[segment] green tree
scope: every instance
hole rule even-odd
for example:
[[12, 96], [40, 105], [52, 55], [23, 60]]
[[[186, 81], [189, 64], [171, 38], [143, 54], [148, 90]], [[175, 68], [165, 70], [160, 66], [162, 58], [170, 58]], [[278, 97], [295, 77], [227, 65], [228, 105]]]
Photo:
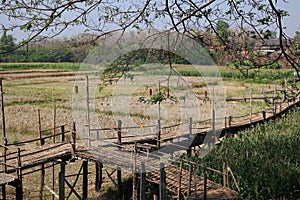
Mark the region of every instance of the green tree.
[[224, 21], [220, 20], [219, 20], [216, 25], [216, 27], [217, 41], [218, 41], [220, 45], [224, 45], [228, 42], [226, 42], [228, 39], [229, 31], [229, 27], [230, 27], [228, 23]]
[[0, 52], [4, 52], [13, 50], [15, 46], [14, 41], [14, 39], [12, 35], [7, 35], [7, 30], [6, 32], [5, 28], [1, 28], [3, 29], [3, 33], [0, 39]]
[[5, 29], [4, 29], [3, 33], [0, 39], [0, 53], [5, 52], [6, 52], [6, 54], [2, 56], [1, 55], [0, 61], [4, 62], [8, 62], [9, 60], [9, 55], [10, 57], [13, 53], [11, 52], [15, 47], [14, 39], [12, 35], [7, 35], [7, 33]]
[[296, 55], [300, 55], [300, 32], [298, 31], [296, 31], [294, 38], [295, 47], [295, 51]]

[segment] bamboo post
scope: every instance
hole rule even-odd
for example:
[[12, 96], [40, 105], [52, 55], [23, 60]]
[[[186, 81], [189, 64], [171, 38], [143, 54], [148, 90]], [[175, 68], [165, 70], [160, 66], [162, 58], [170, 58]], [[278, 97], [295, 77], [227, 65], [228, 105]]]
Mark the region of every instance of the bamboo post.
[[[7, 171], [7, 168], [6, 163], [7, 157], [6, 153], [7, 155], [7, 148], [6, 150], [7, 143], [7, 139], [5, 136], [3, 139], [3, 147], [4, 145], [3, 150], [3, 164], [4, 162], [3, 169], [4, 173], [8, 172]], [[2, 186], [2, 199], [5, 200], [6, 200], [6, 188], [5, 184], [3, 185]]]
[[145, 163], [143, 162], [141, 162], [141, 168], [140, 183], [140, 200], [146, 200], [146, 188], [145, 190], [146, 186], [146, 172]]
[[59, 200], [64, 200], [65, 198], [65, 183], [64, 185], [65, 179], [65, 162], [61, 162], [60, 165], [59, 180]]
[[193, 134], [192, 131], [192, 123], [193, 121], [191, 116], [189, 119], [189, 129], [190, 139], [192, 135]]
[[41, 120], [40, 111], [38, 108], [37, 112], [38, 118], [38, 136], [40, 139], [40, 144], [41, 146], [44, 145], [44, 139], [42, 137], [41, 124]]
[[187, 150], [187, 156], [190, 157], [191, 157], [192, 153], [192, 150], [190, 146], [191, 146], [192, 131], [192, 119], [190, 116], [189, 121], [189, 139], [190, 143], [189, 141], [189, 146]]
[[96, 172], [95, 185], [95, 189], [97, 192], [100, 191], [102, 185], [103, 173], [102, 171], [103, 165], [101, 162], [97, 162], [95, 163], [96, 165], [95, 164]]
[[3, 170], [6, 174], [7, 170], [7, 166], [5, 164], [7, 160], [7, 148], [6, 147], [8, 142], [6, 137], [4, 137], [3, 140], [3, 147], [4, 145], [3, 150], [3, 160], [4, 164], [3, 166]]
[[159, 198], [159, 189], [158, 184], [155, 184], [155, 182], [152, 186], [152, 188], [153, 200], [158, 200]]
[[99, 141], [100, 140], [99, 135], [99, 131], [97, 129], [96, 133], [97, 141]]
[[274, 117], [274, 121], [276, 121], [276, 111], [277, 113], [276, 108], [276, 102], [277, 88], [275, 83], [274, 86], [274, 97], [273, 104], [273, 108], [274, 114], [273, 112]]
[[229, 131], [231, 135], [231, 129], [233, 118], [232, 116], [229, 116], [228, 123]]
[[62, 125], [61, 128], [61, 142], [64, 142], [65, 140], [65, 125]]
[[87, 126], [88, 138], [87, 137], [88, 142], [88, 146], [89, 148], [91, 146], [90, 141], [90, 106], [89, 108], [90, 104], [89, 89], [89, 78], [87, 74], [86, 77], [86, 96], [87, 94], [86, 98], [87, 98], [86, 104], [87, 108], [87, 113], [86, 122]]
[[181, 159], [180, 164], [178, 177], [178, 181], [177, 196], [177, 200], [180, 200], [181, 198], [181, 183], [182, 173], [182, 169], [183, 163]]
[[117, 185], [118, 195], [119, 199], [122, 199], [122, 180], [121, 169], [118, 165], [117, 170]]
[[193, 169], [192, 164], [189, 164], [189, 170], [188, 185], [187, 198], [190, 198], [191, 194], [191, 188], [192, 186], [191, 187], [192, 177], [192, 169], [193, 171], [192, 167]]
[[[56, 141], [56, 135], [55, 137], [56, 133], [56, 105], [53, 99], [53, 106], [52, 121], [52, 126], [53, 130], [52, 131], [53, 136], [52, 140], [54, 144]], [[52, 189], [54, 192], [55, 188], [55, 164], [53, 161], [52, 166]], [[52, 195], [52, 200], [56, 199], [55, 198], [55, 196], [53, 193]]]
[[72, 138], [73, 142], [72, 140], [72, 149], [74, 154], [75, 154], [76, 148], [76, 125], [74, 121], [73, 124]]
[[160, 149], [161, 144], [160, 139], [161, 141], [161, 122], [159, 118], [158, 122], [157, 131], [157, 149]]
[[266, 111], [262, 111], [263, 119], [264, 123], [266, 120]]
[[296, 107], [296, 103], [295, 100], [296, 102], [296, 97], [294, 95], [293, 100], [293, 107], [295, 112]]
[[[44, 181], [45, 177], [45, 171], [44, 164], [41, 165], [40, 178], [40, 182], [39, 195], [39, 199], [42, 200], [43, 198]], [[44, 139], [42, 138], [41, 123], [40, 111], [39, 108], [37, 112], [38, 114], [38, 135], [40, 139], [40, 146], [44, 145]]]
[[250, 128], [252, 124], [252, 82], [250, 85], [250, 117], [249, 115], [250, 119]]
[[132, 196], [132, 200], [138, 200], [138, 173], [134, 172], [133, 177], [133, 189]]
[[207, 198], [207, 175], [205, 172], [204, 177], [204, 186], [203, 184], [204, 188], [204, 198], [202, 199], [206, 200]]
[[88, 196], [88, 161], [86, 160], [84, 160], [82, 164], [83, 166], [83, 175], [82, 190], [82, 198], [83, 200], [87, 200]]
[[117, 132], [118, 140], [117, 142], [119, 146], [120, 145], [122, 144], [122, 137], [121, 133], [122, 121], [120, 120], [119, 119], [117, 123], [118, 127]]
[[5, 138], [6, 138], [6, 134], [5, 119], [4, 104], [4, 95], [3, 88], [2, 79], [0, 79], [0, 86], [1, 102], [1, 107], [2, 123], [2, 137]]
[[45, 177], [45, 171], [44, 164], [41, 165], [40, 178], [40, 184], [39, 195], [39, 199], [42, 200], [43, 198], [44, 181]]
[[160, 163], [160, 177], [159, 192], [159, 199], [161, 200], [165, 200], [166, 198], [166, 176], [164, 163]]
[[18, 176], [18, 181], [16, 185], [16, 200], [22, 200], [23, 198], [23, 194], [22, 179], [22, 172], [21, 157], [21, 152], [19, 147], [17, 153], [18, 154], [17, 159], [18, 166], [17, 170]]
[[214, 87], [213, 85], [212, 100], [212, 105], [211, 109], [212, 115], [211, 125], [213, 133], [213, 136], [215, 136], [215, 100], [214, 91]]
[[134, 200], [138, 200], [138, 175], [136, 171], [136, 158], [137, 148], [137, 144], [135, 141], [134, 150], [134, 164], [133, 179], [133, 186], [132, 199]]
[[56, 106], [54, 102], [53, 107], [53, 112], [52, 121], [53, 135], [53, 143], [57, 142], [56, 141], [56, 136], [55, 138], [56, 132]]
[[198, 184], [197, 181], [197, 174], [196, 176], [197, 170], [197, 166], [195, 166], [194, 173], [193, 172], [194, 180], [194, 190], [195, 198], [198, 199], [197, 184]]

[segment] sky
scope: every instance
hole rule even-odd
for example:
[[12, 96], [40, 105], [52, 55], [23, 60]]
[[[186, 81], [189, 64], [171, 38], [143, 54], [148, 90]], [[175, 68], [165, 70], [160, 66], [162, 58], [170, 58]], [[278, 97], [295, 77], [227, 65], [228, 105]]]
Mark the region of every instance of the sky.
[[286, 4], [280, 3], [280, 7], [285, 10], [288, 10], [290, 15], [290, 16], [285, 17], [284, 22], [285, 27], [286, 25], [286, 32], [288, 35], [288, 36], [292, 37], [294, 36], [296, 31], [300, 31], [300, 1], [298, 0], [289, 0], [289, 4], [285, 3]]
[[[285, 33], [290, 37], [294, 37], [296, 31], [300, 31], [300, 0], [287, 0], [290, 2], [288, 3], [282, 3], [282, 0], [278, 0], [278, 5], [279, 5], [281, 9], [286, 10], [289, 12], [290, 16], [285, 17], [284, 20], [284, 25], [286, 28]], [[84, 28], [74, 26], [76, 27], [69, 28], [60, 35], [60, 37], [70, 37], [74, 35], [77, 35], [84, 32]], [[18, 41], [22, 41], [20, 40], [25, 39], [24, 37], [24, 33], [20, 32], [22, 31], [15, 30], [13, 32], [9, 32], [9, 34], [12, 34], [17, 40]], [[1, 25], [1, 21], [6, 21], [0, 14], [0, 23]]]

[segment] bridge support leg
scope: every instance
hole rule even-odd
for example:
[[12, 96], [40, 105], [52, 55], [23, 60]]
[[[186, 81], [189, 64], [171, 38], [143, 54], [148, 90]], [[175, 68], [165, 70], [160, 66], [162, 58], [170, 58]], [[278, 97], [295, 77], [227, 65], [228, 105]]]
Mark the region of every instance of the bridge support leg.
[[95, 185], [95, 189], [97, 192], [100, 191], [102, 185], [102, 181], [103, 175], [102, 170], [103, 166], [102, 163], [98, 162], [96, 162], [96, 167], [95, 165], [96, 169], [96, 176]]
[[141, 165], [140, 183], [140, 200], [146, 200], [145, 192], [146, 182], [146, 174], [145, 163], [142, 162]]
[[164, 163], [160, 163], [160, 177], [159, 192], [159, 199], [161, 200], [165, 200], [166, 198], [166, 176]]
[[5, 200], [6, 200], [6, 186], [4, 185], [2, 185], [2, 199]]
[[22, 180], [18, 180], [15, 186], [16, 188], [16, 200], [23, 200], [23, 193]]
[[132, 200], [138, 200], [138, 188], [139, 190], [138, 185], [138, 173], [134, 173], [133, 176], [133, 189], [132, 196]]
[[153, 200], [158, 200], [159, 199], [158, 196], [159, 190], [158, 192], [159, 189], [158, 184], [153, 183], [152, 189], [153, 195]]
[[122, 194], [123, 196], [122, 191], [122, 181], [121, 168], [119, 167], [117, 167], [117, 183], [118, 197], [120, 200], [122, 199]]
[[65, 198], [65, 183], [64, 185], [65, 179], [65, 162], [61, 162], [60, 165], [59, 180], [59, 200], [64, 200]]
[[82, 193], [82, 200], [86, 200], [88, 197], [88, 161], [83, 161], [82, 166], [83, 164], [83, 178]]

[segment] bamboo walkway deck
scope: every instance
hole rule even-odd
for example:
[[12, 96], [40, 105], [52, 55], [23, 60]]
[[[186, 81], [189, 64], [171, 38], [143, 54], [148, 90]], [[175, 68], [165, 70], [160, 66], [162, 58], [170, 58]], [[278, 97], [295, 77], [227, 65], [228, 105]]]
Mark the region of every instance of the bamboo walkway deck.
[[[204, 178], [199, 176], [193, 175], [189, 178], [189, 171], [183, 169], [181, 172], [178, 166], [170, 165], [165, 167], [166, 179], [166, 183], [167, 189], [177, 195], [178, 189], [178, 180], [179, 174], [181, 174], [181, 189], [180, 191], [184, 198], [188, 197], [189, 184], [190, 186], [190, 199], [203, 199], [204, 195]], [[224, 187], [209, 180], [208, 179], [206, 185], [207, 195], [207, 199], [238, 199], [238, 193], [233, 190]], [[147, 174], [147, 180], [154, 183], [159, 184], [160, 182], [160, 171], [154, 171]], [[191, 182], [190, 180], [191, 177]]]

